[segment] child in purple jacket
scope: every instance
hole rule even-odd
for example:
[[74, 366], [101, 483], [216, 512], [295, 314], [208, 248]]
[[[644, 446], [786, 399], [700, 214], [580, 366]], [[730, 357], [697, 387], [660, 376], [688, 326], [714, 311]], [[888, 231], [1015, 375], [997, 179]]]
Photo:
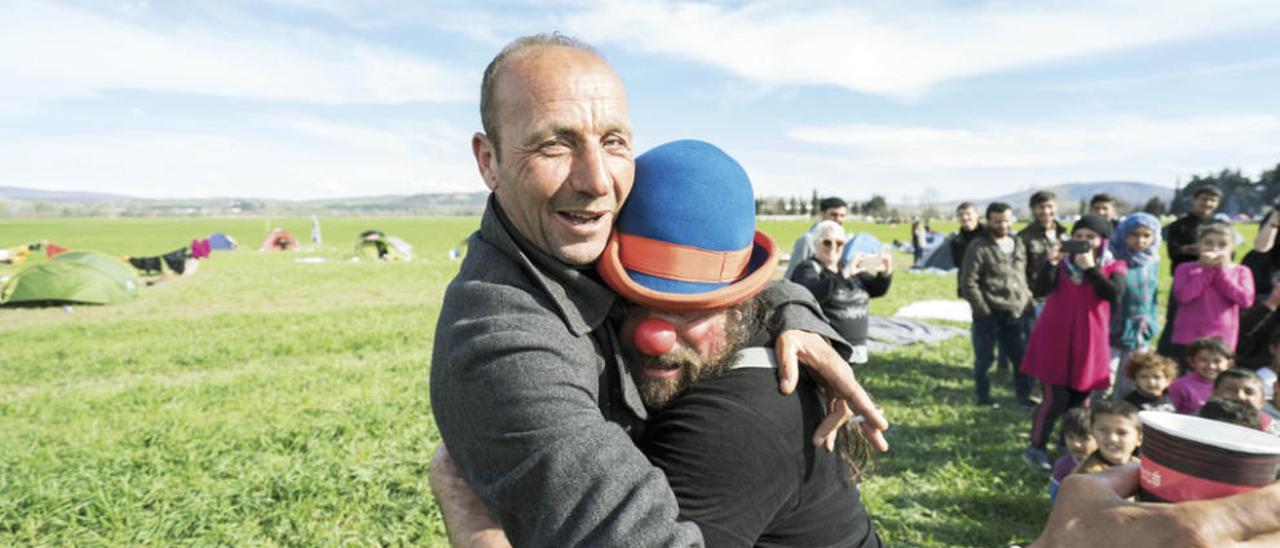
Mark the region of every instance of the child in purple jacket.
[[[1218, 337], [1233, 351], [1238, 338], [1240, 309], [1253, 305], [1254, 287], [1252, 274], [1249, 268], [1231, 263], [1235, 233], [1227, 224], [1215, 222], [1200, 226], [1198, 233], [1199, 261], [1180, 264], [1174, 272], [1173, 293], [1180, 305], [1173, 327], [1172, 341], [1176, 351], [1196, 340], [1211, 337]], [[1179, 359], [1186, 357], [1184, 352], [1177, 352]]]
[[1233, 366], [1234, 353], [1218, 338], [1206, 338], [1194, 341], [1187, 349], [1187, 355], [1192, 371], [1175, 380], [1168, 388], [1169, 398], [1178, 413], [1194, 415], [1212, 395], [1215, 381], [1219, 374]]

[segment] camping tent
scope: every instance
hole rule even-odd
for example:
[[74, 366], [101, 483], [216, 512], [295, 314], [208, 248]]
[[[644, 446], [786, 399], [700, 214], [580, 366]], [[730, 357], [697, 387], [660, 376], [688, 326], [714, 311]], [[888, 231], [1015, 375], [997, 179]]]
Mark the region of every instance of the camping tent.
[[103, 264], [99, 259], [86, 257], [81, 260], [54, 260], [27, 268], [15, 275], [0, 292], [0, 304], [27, 304], [47, 302], [66, 302], [96, 304], [115, 304], [129, 301], [138, 294], [138, 282], [131, 272], [127, 272], [128, 276], [121, 279], [118, 272], [114, 275], [100, 268]]
[[948, 236], [938, 244], [926, 249], [925, 253], [918, 264], [914, 265], [912, 269], [927, 269], [950, 270], [957, 269], [959, 266], [956, 261], [952, 256], [950, 243], [955, 236], [954, 234]]
[[298, 241], [286, 230], [282, 228], [276, 228], [264, 239], [258, 251], [270, 251], [270, 252], [301, 249]]
[[114, 280], [125, 286], [131, 285], [136, 288], [138, 283], [134, 269], [123, 261], [104, 253], [93, 251], [78, 250], [64, 253], [57, 256], [51, 261], [67, 261], [88, 264], [109, 276]]
[[867, 232], [859, 232], [848, 238], [845, 244], [842, 259], [847, 262], [853, 259], [855, 255], [860, 254], [867, 256], [872, 256], [879, 255], [882, 251], [884, 246], [876, 237]]
[[212, 250], [233, 250], [238, 248], [238, 244], [234, 239], [222, 232], [217, 232], [210, 235], [208, 238]]
[[355, 246], [357, 257], [367, 260], [401, 260], [408, 261], [413, 259], [412, 246], [397, 237], [388, 235], [378, 230], [369, 230], [362, 233], [358, 239]]

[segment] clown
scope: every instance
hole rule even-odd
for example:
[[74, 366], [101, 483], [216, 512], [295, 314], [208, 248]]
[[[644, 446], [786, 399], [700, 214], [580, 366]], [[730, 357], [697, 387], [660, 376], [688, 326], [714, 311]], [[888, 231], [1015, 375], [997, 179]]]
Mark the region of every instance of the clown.
[[746, 171], [720, 149], [700, 141], [678, 141], [657, 147], [636, 159], [636, 184], [597, 267], [605, 282], [630, 303], [619, 334], [627, 364], [647, 406], [654, 411], [638, 444], [653, 463], [663, 470], [679, 502], [681, 517], [697, 523], [708, 545], [748, 544], [877, 546], [881, 543], [862, 505], [856, 483], [858, 465], [850, 457], [850, 444], [844, 440], [836, 454], [813, 450], [805, 435], [823, 419], [827, 408], [812, 382], [803, 378], [794, 398], [778, 393], [773, 352], [754, 344], [748, 329], [765, 309], [755, 296], [770, 282], [777, 263], [777, 251], [771, 238], [755, 229], [753, 192]]

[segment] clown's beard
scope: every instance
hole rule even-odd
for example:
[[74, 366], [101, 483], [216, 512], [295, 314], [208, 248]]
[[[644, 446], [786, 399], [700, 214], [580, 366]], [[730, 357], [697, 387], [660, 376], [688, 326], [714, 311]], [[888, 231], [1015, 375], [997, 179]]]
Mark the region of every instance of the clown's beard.
[[[730, 313], [725, 326], [727, 340], [713, 356], [705, 359], [692, 349], [685, 347], [674, 348], [670, 351], [657, 357], [642, 354], [629, 347], [625, 352], [631, 372], [646, 406], [657, 409], [664, 406], [690, 386], [719, 373], [735, 361], [746, 340], [746, 327], [740, 314]], [[643, 374], [642, 369], [649, 367], [664, 368], [662, 367], [684, 366], [679, 375], [669, 379], [654, 379]]]

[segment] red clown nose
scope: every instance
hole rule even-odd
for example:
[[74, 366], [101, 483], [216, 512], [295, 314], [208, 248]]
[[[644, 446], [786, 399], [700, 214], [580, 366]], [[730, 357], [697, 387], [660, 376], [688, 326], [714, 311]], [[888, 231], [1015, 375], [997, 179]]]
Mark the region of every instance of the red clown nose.
[[637, 323], [633, 336], [635, 344], [638, 350], [647, 355], [656, 357], [667, 353], [675, 343], [676, 337], [675, 328], [671, 323], [661, 319], [653, 318], [647, 318]]

